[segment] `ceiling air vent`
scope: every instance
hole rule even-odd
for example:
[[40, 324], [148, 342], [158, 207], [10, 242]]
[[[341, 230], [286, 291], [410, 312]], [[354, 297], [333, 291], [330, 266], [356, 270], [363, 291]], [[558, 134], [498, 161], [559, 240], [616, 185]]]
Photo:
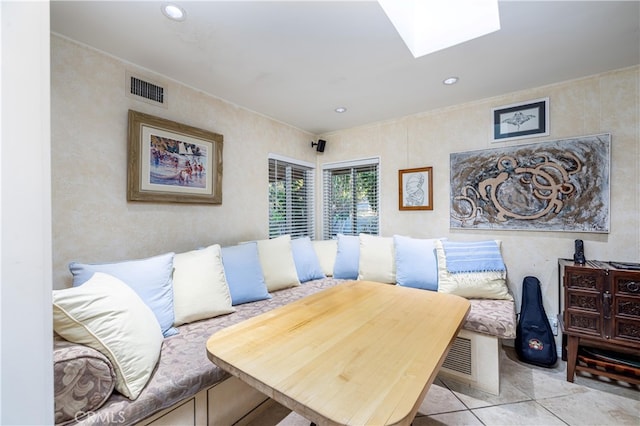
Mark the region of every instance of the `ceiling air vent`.
[[145, 78], [144, 79], [127, 72], [127, 95], [135, 99], [159, 106], [167, 107], [167, 94], [166, 89], [162, 85]]

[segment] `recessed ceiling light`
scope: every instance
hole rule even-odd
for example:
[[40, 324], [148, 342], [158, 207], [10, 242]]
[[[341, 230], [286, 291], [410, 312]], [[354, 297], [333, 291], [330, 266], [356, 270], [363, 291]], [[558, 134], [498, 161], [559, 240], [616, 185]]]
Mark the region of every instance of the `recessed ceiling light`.
[[172, 20], [179, 21], [183, 21], [186, 16], [185, 10], [181, 7], [174, 4], [164, 4], [162, 7], [162, 13], [168, 18]]
[[457, 83], [459, 79], [458, 77], [450, 77], [443, 80], [443, 84], [448, 85], [452, 85]]
[[335, 112], [339, 113], [343, 113], [347, 111], [347, 108], [343, 107], [337, 107], [336, 109], [335, 107]]

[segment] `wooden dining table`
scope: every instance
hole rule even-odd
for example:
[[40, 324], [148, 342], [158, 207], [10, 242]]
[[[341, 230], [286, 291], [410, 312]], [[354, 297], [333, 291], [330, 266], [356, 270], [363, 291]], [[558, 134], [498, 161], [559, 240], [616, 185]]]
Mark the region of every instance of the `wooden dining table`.
[[209, 338], [206, 345], [209, 359], [221, 368], [288, 408], [319, 425], [409, 425], [415, 416], [470, 308], [469, 300], [453, 295], [368, 281], [354, 281], [343, 283], [218, 331]]

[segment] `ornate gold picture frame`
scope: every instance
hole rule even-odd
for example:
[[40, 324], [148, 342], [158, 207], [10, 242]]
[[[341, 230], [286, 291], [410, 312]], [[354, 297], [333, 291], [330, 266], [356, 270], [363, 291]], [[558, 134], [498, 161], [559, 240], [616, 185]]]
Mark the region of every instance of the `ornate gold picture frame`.
[[128, 181], [127, 200], [134, 201], [218, 204], [222, 203], [222, 168], [223, 136], [216, 133], [150, 115], [135, 111], [129, 109], [128, 116]]

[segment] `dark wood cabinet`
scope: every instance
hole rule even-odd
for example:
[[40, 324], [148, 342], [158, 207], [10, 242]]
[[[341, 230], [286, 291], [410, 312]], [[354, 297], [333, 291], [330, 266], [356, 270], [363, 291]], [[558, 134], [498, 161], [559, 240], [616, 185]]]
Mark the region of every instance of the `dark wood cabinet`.
[[637, 349], [640, 349], [640, 271], [631, 272], [627, 271], [617, 271], [615, 270], [610, 272], [613, 289], [612, 300], [612, 329], [610, 333], [615, 340], [627, 342]]
[[639, 384], [640, 370], [626, 364], [620, 365], [608, 358], [604, 360], [592, 359], [581, 353], [580, 348], [598, 348], [622, 354], [638, 355], [640, 350], [640, 271], [615, 268], [610, 262], [590, 261], [583, 265], [577, 264], [570, 260], [559, 259], [560, 278], [563, 284], [564, 310], [561, 319], [563, 335], [566, 340], [567, 380], [572, 382], [576, 371], [583, 370], [591, 373]]

